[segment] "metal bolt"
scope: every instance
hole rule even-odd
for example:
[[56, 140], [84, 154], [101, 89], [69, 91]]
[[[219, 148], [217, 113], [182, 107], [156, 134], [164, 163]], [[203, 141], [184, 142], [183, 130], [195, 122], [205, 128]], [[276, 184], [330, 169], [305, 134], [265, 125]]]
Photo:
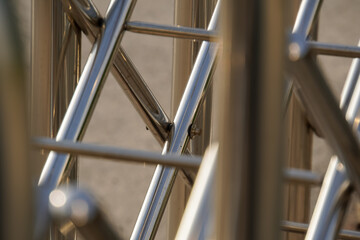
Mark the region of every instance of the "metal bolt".
[[190, 124], [189, 131], [189, 136], [191, 139], [195, 136], [199, 136], [201, 133], [201, 129], [199, 128], [194, 124], [192, 124], [191, 126]]

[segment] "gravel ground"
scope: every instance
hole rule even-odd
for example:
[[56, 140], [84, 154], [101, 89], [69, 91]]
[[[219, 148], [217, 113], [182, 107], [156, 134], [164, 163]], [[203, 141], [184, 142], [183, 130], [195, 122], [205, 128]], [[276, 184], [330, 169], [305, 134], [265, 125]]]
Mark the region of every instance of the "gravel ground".
[[[80, 185], [88, 189], [98, 198], [109, 218], [119, 233], [125, 237], [129, 238], [154, 170], [151, 166], [110, 162], [106, 160], [81, 158], [80, 163]], [[152, 136], [150, 132], [146, 131], [144, 124], [112, 76], [109, 76], [105, 85], [84, 139], [85, 142], [147, 150], [160, 152], [161, 148]], [[170, 113], [170, 96], [172, 55], [172, 39], [126, 33], [122, 44], [165, 110]], [[325, 42], [356, 45], [360, 37], [360, 0], [326, 0], [323, 4], [320, 22], [319, 40]], [[173, 0], [139, 0], [131, 19], [157, 23], [172, 24], [173, 20]], [[337, 57], [320, 57], [320, 63], [332, 87], [334, 93], [338, 99], [350, 64], [351, 60]], [[19, 21], [25, 45], [26, 56], [29, 61], [30, 53], [30, 0], [16, 0], [19, 13]], [[313, 167], [315, 171], [323, 173], [325, 170], [332, 153], [323, 140], [318, 139], [314, 140], [314, 162]], [[86, 39], [84, 39], [82, 56], [84, 64], [88, 54], [90, 46]], [[107, 7], [108, 1], [96, 0], [95, 3], [103, 14]], [[166, 239], [165, 231], [166, 219], [161, 225], [157, 239]], [[353, 219], [347, 223], [347, 227], [353, 227], [356, 223]]]

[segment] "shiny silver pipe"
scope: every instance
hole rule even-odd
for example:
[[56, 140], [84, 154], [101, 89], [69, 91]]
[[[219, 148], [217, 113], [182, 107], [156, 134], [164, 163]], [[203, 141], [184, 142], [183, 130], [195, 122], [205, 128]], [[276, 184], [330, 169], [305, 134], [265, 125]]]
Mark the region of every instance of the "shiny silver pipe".
[[341, 162], [339, 161], [337, 157], [333, 157], [331, 160], [327, 171], [324, 180], [309, 226], [308, 230], [305, 237], [306, 240], [329, 239], [336, 239], [339, 230], [341, 226], [341, 221], [344, 215], [350, 195], [350, 182], [347, 176], [345, 168]]
[[181, 38], [201, 40], [208, 41], [218, 41], [218, 34], [214, 31], [209, 31], [204, 29], [179, 26], [170, 26], [158, 24], [154, 24], [134, 21], [135, 22], [127, 22], [125, 26], [127, 31], [129, 31], [137, 33], [141, 33], [159, 36], [170, 37]]
[[[308, 228], [308, 224], [295, 222], [287, 221], [282, 221], [281, 226], [281, 230], [284, 231], [292, 232], [297, 233], [306, 233]], [[360, 239], [360, 232], [356, 231], [348, 230], [341, 229], [338, 234], [337, 239], [351, 240]]]
[[[353, 60], [348, 74], [342, 91], [340, 102], [340, 108], [342, 109], [347, 109], [349, 104], [352, 97], [353, 92], [358, 81], [360, 74], [360, 59], [358, 58], [357, 58]], [[358, 46], [360, 46], [360, 42], [359, 40]], [[342, 111], [346, 112], [346, 110]]]
[[307, 45], [298, 42], [294, 42], [290, 44], [296, 44], [298, 51], [298, 60], [289, 64], [292, 72], [296, 77], [296, 82], [301, 87], [304, 99], [308, 104], [307, 105], [316, 122], [321, 124], [318, 125], [325, 138], [333, 148], [338, 157], [342, 160], [356, 189], [360, 192], [360, 162], [357, 160], [360, 159], [360, 151], [359, 144], [349, 125], [346, 121], [343, 114], [337, 105], [336, 101], [325, 81], [322, 74], [314, 61], [307, 53], [306, 49], [302, 48]]
[[[79, 82], [59, 130], [56, 139], [59, 140], [66, 140], [75, 141], [82, 138], [93, 109], [109, 70], [109, 66], [113, 59], [115, 50], [118, 48], [122, 33], [124, 23], [128, 19], [135, 1], [127, 0], [118, 0], [111, 3], [104, 24], [104, 28], [102, 34], [96, 41], [85, 66]], [[72, 162], [68, 160], [70, 156], [67, 154], [58, 154], [54, 152], [50, 152], [39, 180], [39, 186], [45, 186], [49, 189], [54, 189], [61, 181], [66, 172], [71, 169]]]
[[[122, 48], [118, 47], [112, 67], [112, 73], [120, 86], [121, 86], [128, 97], [144, 121], [146, 125], [155, 137], [162, 146], [168, 137], [170, 121], [165, 112], [158, 102], [130, 59]], [[86, 35], [92, 43], [100, 32], [103, 19], [91, 1], [86, 1], [86, 6], [79, 3], [79, 1], [69, 0], [62, 0], [64, 8], [71, 17]]]
[[201, 158], [199, 157], [184, 155], [173, 155], [169, 154], [163, 155], [157, 153], [145, 151], [133, 150], [115, 147], [105, 146], [100, 146], [95, 144], [81, 143], [70, 141], [57, 141], [52, 139], [46, 138], [35, 138], [32, 142], [33, 147], [40, 149], [54, 151], [60, 153], [65, 153], [75, 155], [82, 155], [90, 157], [106, 158], [107, 159], [124, 161], [133, 162], [155, 164], [159, 164], [167, 166], [191, 169], [195, 170], [198, 169], [201, 163]]
[[279, 229], [281, 214], [279, 210], [283, 199], [282, 188], [282, 139], [283, 125], [284, 65], [285, 23], [285, 13], [284, 2], [280, 0], [276, 1], [229, 0], [224, 2], [223, 28], [223, 50], [221, 79], [219, 79], [219, 101], [218, 105], [220, 118], [219, 123], [219, 145], [218, 163], [216, 176], [217, 180], [216, 231], [216, 239], [228, 239], [277, 240], [281, 238]]
[[[165, 145], [162, 153], [180, 154], [185, 151], [189, 140], [189, 135], [188, 131], [196, 116], [198, 110], [207, 88], [210, 83], [209, 80], [213, 71], [214, 63], [216, 57], [217, 47], [217, 43], [203, 42], [187, 85], [179, 107], [175, 117], [169, 141]], [[172, 188], [178, 169], [174, 168], [170, 168], [159, 165], [156, 169], [154, 175], [147, 193], [131, 237], [131, 239], [152, 239], [154, 238]], [[214, 11], [213, 16], [210, 22], [208, 30], [215, 30], [218, 18], [220, 8], [218, 3]]]
[[322, 0], [302, 0], [296, 19], [292, 32], [297, 35], [303, 39], [306, 39], [310, 33], [312, 27], [315, 19], [316, 19], [322, 3]]
[[324, 43], [311, 41], [308, 41], [307, 43], [310, 49], [311, 53], [317, 54], [320, 55], [326, 55], [343, 57], [356, 58], [360, 58], [360, 47], [358, 46], [349, 46], [337, 44]]
[[299, 183], [303, 184], [316, 185], [320, 186], [321, 185], [323, 181], [323, 177], [317, 174], [310, 171], [302, 170], [300, 169], [290, 168], [284, 170], [284, 180], [293, 183]]
[[[69, 219], [79, 232], [85, 239], [92, 240], [99, 240], [103, 239], [112, 240], [126, 239], [119, 236], [118, 235], [109, 223], [93, 198], [89, 194], [82, 190], [75, 189], [75, 187], [63, 187], [53, 190], [49, 195], [49, 211], [55, 223], [67, 222]], [[62, 234], [66, 236], [66, 230]]]
[[[349, 123], [351, 125], [357, 124], [355, 121], [358, 116], [359, 116], [358, 112], [360, 108], [360, 68], [359, 59], [354, 59], [351, 66], [347, 79], [347, 81], [350, 81], [355, 80], [355, 84], [353, 90], [353, 92], [348, 92], [352, 94], [345, 116], [346, 119]], [[358, 134], [360, 134], [360, 129], [356, 129]]]
[[[349, 196], [351, 191], [350, 187], [350, 183], [345, 170], [342, 164], [336, 156], [330, 162], [316, 205], [310, 222], [309, 229], [306, 235], [305, 239], [335, 239], [340, 228], [345, 211], [348, 204]], [[353, 125], [360, 106], [360, 92], [359, 69], [356, 69], [356, 63], [358, 59], [354, 59], [346, 80], [341, 99], [340, 106], [341, 109], [346, 112], [345, 116], [350, 126]]]
[[116, 57], [113, 64], [112, 73], [115, 77], [118, 83], [122, 88], [142, 118], [148, 128], [152, 133], [157, 141], [158, 141], [162, 147], [168, 137], [171, 126], [169, 117], [167, 115], [152, 93], [150, 89], [136, 69], [130, 58], [129, 58], [124, 50], [120, 47], [118, 48]]
[[[90, 157], [103, 158], [114, 160], [154, 164], [160, 164], [165, 166], [169, 166], [183, 168], [198, 169], [202, 161], [200, 157], [181, 155], [180, 156], [168, 154], [164, 155], [152, 152], [126, 149], [117, 147], [103, 146], [93, 144], [68, 141], [58, 141], [48, 138], [34, 138], [32, 142], [32, 147], [39, 149], [58, 152], [59, 153], [66, 153], [74, 155], [81, 155]], [[284, 169], [284, 175], [285, 181], [315, 185], [321, 185], [323, 179], [321, 176], [310, 171], [295, 169]]]
[[[187, 83], [190, 74], [201, 46], [201, 41], [190, 41], [186, 39], [175, 38], [173, 46], [173, 59], [171, 93], [171, 117], [175, 117], [179, 105]], [[176, 177], [168, 203], [168, 239], [174, 239], [177, 233], [193, 183], [196, 175], [196, 171], [180, 171], [180, 174]], [[207, 29], [217, 2], [216, 0], [193, 0], [187, 1], [179, 0], [175, 0], [174, 9], [174, 25], [195, 28]], [[191, 132], [193, 132], [190, 143], [188, 147], [193, 155], [203, 155], [210, 142], [212, 115], [211, 117], [212, 95], [212, 86], [207, 91], [206, 96], [198, 112], [198, 116], [192, 126]], [[188, 179], [191, 184], [187, 184]]]
[[214, 203], [215, 195], [215, 178], [218, 144], [214, 144], [207, 149], [204, 155], [202, 164], [199, 170], [187, 204], [179, 227], [175, 239], [183, 240], [188, 239], [215, 239], [214, 232], [215, 234], [214, 228], [215, 214], [214, 210], [215, 202]]

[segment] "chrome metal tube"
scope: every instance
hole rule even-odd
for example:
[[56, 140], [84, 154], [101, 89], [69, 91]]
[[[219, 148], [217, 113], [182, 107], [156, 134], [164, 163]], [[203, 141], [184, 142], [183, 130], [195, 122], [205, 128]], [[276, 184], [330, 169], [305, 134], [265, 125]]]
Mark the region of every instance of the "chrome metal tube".
[[169, 135], [170, 127], [170, 119], [156, 99], [152, 92], [136, 69], [130, 58], [129, 58], [124, 50], [120, 47], [118, 48], [116, 57], [113, 64], [112, 73], [115, 77], [117, 81], [124, 91], [144, 121], [149, 130], [150, 130], [158, 142], [163, 146]]
[[324, 180], [313, 214], [305, 238], [306, 240], [329, 239], [336, 239], [337, 234], [341, 226], [341, 221], [338, 219], [342, 219], [346, 209], [350, 194], [350, 182], [347, 176], [345, 168], [341, 162], [339, 161], [337, 157], [333, 157], [331, 160], [327, 171]]
[[218, 34], [214, 31], [209, 31], [204, 29], [179, 26], [171, 26], [141, 22], [137, 22], [127, 22], [125, 26], [128, 31], [153, 35], [168, 37], [192, 39], [208, 41], [218, 41]]
[[[109, 70], [109, 63], [113, 63], [114, 53], [118, 46], [121, 39], [121, 34], [123, 29], [123, 25], [129, 16], [133, 5], [135, 1], [127, 0], [118, 0], [111, 3], [104, 24], [104, 29], [101, 35], [96, 41], [85, 66], [79, 82], [59, 130], [56, 139], [59, 140], [66, 140], [75, 141], [81, 138], [88, 123], [101, 89]], [[54, 152], [50, 152], [39, 180], [39, 186], [44, 186], [49, 189], [53, 189], [59, 184], [63, 177], [65, 172], [71, 168], [71, 163], [69, 154], [57, 154]]]
[[[161, 145], [163, 145], [168, 136], [170, 121], [168, 117], [145, 82], [124, 50], [120, 47], [118, 47], [112, 68], [112, 73], [117, 81], [124, 91], [142, 118], [149, 129]], [[64, 7], [68, 13], [80, 27], [83, 32], [84, 32], [91, 42], [94, 42], [101, 29], [101, 25], [103, 21], [99, 13], [91, 1], [87, 1], [86, 6], [81, 5], [78, 1], [70, 0], [62, 0]]]
[[274, 240], [280, 239], [279, 225], [281, 215], [279, 211], [283, 197], [281, 180], [282, 172], [282, 133], [284, 81], [283, 76], [284, 67], [283, 48], [285, 41], [285, 11], [283, 1], [249, 0], [233, 0], [224, 2], [223, 29], [223, 50], [221, 79], [219, 79], [219, 114], [221, 118], [219, 122], [219, 156], [216, 176], [217, 180], [217, 189], [216, 222], [217, 232], [216, 239], [231, 239]]
[[[201, 41], [192, 41], [178, 38], [174, 39], [173, 52], [173, 65], [172, 69], [173, 73], [171, 88], [171, 117], [175, 117], [180, 102], [190, 75], [201, 45]], [[207, 29], [217, 2], [216, 0], [175, 0], [174, 9], [174, 26], [180, 26]], [[196, 171], [188, 172], [181, 171], [176, 178], [169, 200], [168, 207], [168, 239], [175, 239], [180, 224], [191, 189], [193, 183], [196, 175]], [[207, 91], [206, 96], [199, 111], [196, 119], [192, 126], [191, 132], [197, 133], [192, 135], [188, 148], [191, 153], [197, 155], [203, 155], [210, 142], [212, 115], [211, 117], [212, 95], [212, 86]], [[189, 180], [190, 184], [185, 181]]]
[[[358, 58], [357, 58], [353, 60], [348, 74], [342, 91], [340, 102], [340, 108], [345, 112], [348, 107], [353, 94], [353, 92], [358, 81], [360, 74], [360, 59]], [[360, 42], [359, 40], [358, 46], [360, 46]]]
[[[292, 232], [297, 233], [306, 233], [308, 228], [308, 224], [295, 222], [287, 221], [282, 221], [281, 226], [281, 230], [284, 231]], [[360, 232], [356, 231], [348, 230], [343, 230], [340, 230], [338, 235], [338, 239], [351, 240], [360, 239]]]
[[74, 141], [56, 141], [52, 139], [42, 138], [35, 138], [32, 142], [33, 147], [40, 149], [54, 151], [60, 153], [65, 153], [75, 155], [82, 155], [91, 157], [95, 157], [132, 162], [155, 164], [159, 164], [167, 166], [175, 167], [192, 169], [194, 170], [198, 169], [201, 163], [201, 158], [199, 157], [184, 155], [183, 156], [167, 154], [168, 155], [162, 155], [158, 153], [151, 152], [145, 151], [133, 150], [115, 147], [105, 146], [101, 146], [93, 144], [73, 142]]
[[[360, 163], [358, 160], [360, 157], [360, 151], [359, 144], [356, 137], [354, 135], [351, 128], [344, 118], [343, 114], [337, 105], [336, 101], [325, 81], [322, 74], [315, 63], [311, 56], [306, 56], [293, 63], [290, 63], [291, 71], [295, 74], [297, 83], [301, 87], [304, 98], [304, 100], [312, 104], [307, 104], [309, 110], [314, 117], [316, 122], [322, 123], [318, 125], [325, 137], [333, 148], [338, 157], [342, 160], [356, 189], [360, 192]], [[299, 50], [299, 57], [306, 55], [306, 50], [302, 49], [303, 44], [299, 43], [290, 43], [293, 44], [297, 44]]]
[[321, 185], [323, 181], [323, 177], [317, 174], [310, 171], [303, 170], [299, 169], [289, 168], [290, 169], [285, 169], [284, 174], [284, 180], [289, 182], [296, 183], [308, 184], [315, 185]]
[[[30, 126], [32, 136], [42, 136], [55, 137], [75, 89], [77, 83], [79, 79], [81, 66], [80, 61], [81, 35], [76, 25], [72, 25], [65, 14], [59, 0], [32, 1], [32, 32], [31, 77], [29, 89], [29, 105], [31, 120]], [[33, 156], [36, 169], [36, 182], [38, 179], [47, 156], [40, 152], [34, 152]], [[72, 181], [76, 181], [77, 177], [77, 159], [71, 159], [73, 164], [67, 178]], [[51, 239], [63, 239], [53, 227], [50, 232]], [[36, 222], [41, 229], [45, 224], [39, 223], [42, 219]], [[39, 218], [43, 218], [42, 214], [38, 214]], [[69, 239], [74, 238], [69, 236]]]
[[[358, 116], [359, 118], [359, 114], [358, 112], [360, 108], [360, 68], [359, 59], [354, 59], [350, 70], [348, 75], [348, 79], [347, 80], [351, 81], [352, 79], [356, 80], [352, 94], [347, 110], [345, 116], [346, 119], [349, 123], [351, 125], [357, 124], [355, 121]], [[357, 129], [357, 133], [360, 134], [360, 129]]]
[[[330, 162], [316, 205], [310, 222], [309, 229], [306, 235], [306, 239], [335, 239], [341, 224], [348, 202], [351, 190], [350, 187], [350, 182], [347, 176], [346, 171], [342, 164], [336, 156]], [[345, 86], [343, 90], [340, 105], [341, 109], [346, 112], [346, 118], [350, 126], [353, 125], [360, 106], [360, 92], [359, 69], [355, 69], [360, 67], [356, 64], [358, 59], [354, 59], [346, 80]]]
[[204, 160], [199, 170], [185, 210], [179, 227], [175, 239], [183, 240], [188, 239], [188, 240], [195, 239], [215, 239], [214, 233], [215, 233], [214, 229], [215, 213], [213, 210], [215, 205], [215, 175], [217, 163], [218, 144], [214, 144], [207, 149], [204, 155]]
[[311, 53], [317, 54], [320, 55], [326, 55], [343, 57], [356, 58], [360, 58], [360, 47], [358, 46], [349, 46], [337, 44], [324, 43], [311, 41], [307, 41], [307, 43], [310, 49]]
[[322, 0], [302, 0], [296, 19], [293, 29], [293, 33], [304, 39], [306, 39], [310, 33], [313, 23], [316, 18], [322, 3]]
[[77, 190], [73, 187], [64, 188], [56, 189], [49, 194], [49, 211], [54, 221], [57, 222], [71, 221], [85, 239], [94, 240], [99, 240], [103, 239], [116, 240], [125, 239], [117, 235], [117, 234], [113, 228], [108, 222], [92, 196], [82, 190]]
[[[213, 71], [214, 63], [216, 57], [217, 47], [216, 43], [203, 42], [187, 85], [179, 107], [175, 117], [169, 141], [165, 145], [162, 153], [180, 154], [185, 151], [189, 140], [189, 135], [188, 130], [196, 117], [197, 111], [206, 91], [206, 89], [210, 83], [209, 80]], [[170, 168], [159, 165], [156, 169], [141, 210], [131, 237], [131, 239], [152, 239], [154, 238], [172, 188], [178, 169], [174, 168]], [[208, 30], [215, 30], [219, 13], [219, 4], [218, 3], [213, 15]]]

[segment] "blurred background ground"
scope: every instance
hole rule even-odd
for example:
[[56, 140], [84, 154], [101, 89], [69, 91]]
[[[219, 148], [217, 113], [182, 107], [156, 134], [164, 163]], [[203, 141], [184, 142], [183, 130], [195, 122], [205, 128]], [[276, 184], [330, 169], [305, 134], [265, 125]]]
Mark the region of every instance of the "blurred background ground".
[[[123, 163], [115, 163], [108, 160], [80, 158], [80, 185], [90, 190], [100, 201], [110, 220], [114, 225], [118, 232], [128, 239], [130, 236], [155, 167], [143, 165]], [[150, 132], [146, 131], [144, 124], [112, 76], [109, 76], [105, 85], [84, 139], [85, 142], [147, 150], [160, 152], [161, 148], [154, 139]], [[172, 39], [126, 33], [122, 44], [165, 110], [170, 113], [170, 101], [172, 54]], [[352, 45], [357, 45], [360, 35], [359, 29], [360, 23], [360, 0], [325, 0], [321, 12], [319, 41]], [[131, 19], [158, 23], [173, 24], [174, 0], [138, 0], [136, 7]], [[320, 63], [332, 87], [334, 93], [338, 99], [351, 61], [350, 59], [335, 57], [320, 57]], [[31, 0], [16, 0], [21, 30], [25, 47], [25, 52], [28, 65], [30, 61], [30, 32]], [[316, 172], [324, 173], [332, 153], [323, 140], [315, 139], [313, 154], [314, 161], [313, 168]], [[84, 64], [90, 49], [88, 41], [84, 38], [83, 43], [82, 60]], [[104, 15], [109, 1], [97, 0], [93, 1]], [[166, 239], [165, 229], [166, 223], [166, 217], [161, 226], [156, 239]], [[353, 227], [356, 223], [353, 219], [346, 226]]]

